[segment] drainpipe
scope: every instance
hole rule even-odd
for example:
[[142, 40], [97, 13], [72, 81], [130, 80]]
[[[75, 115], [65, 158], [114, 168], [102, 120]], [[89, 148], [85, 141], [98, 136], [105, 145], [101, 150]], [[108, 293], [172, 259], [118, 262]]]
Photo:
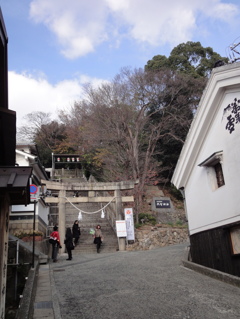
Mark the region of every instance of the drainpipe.
[[185, 195], [185, 191], [184, 187], [182, 187], [178, 190], [180, 191], [183, 198], [184, 204], [184, 208], [187, 221], [188, 221], [188, 216], [186, 202]]
[[34, 268], [34, 259], [35, 255], [34, 257], [35, 253], [35, 232], [36, 216], [36, 200], [34, 200], [34, 211], [33, 226], [33, 243], [32, 258], [32, 268]]
[[17, 293], [18, 277], [18, 272], [19, 256], [19, 240], [17, 240], [16, 243], [16, 265], [15, 280], [15, 300], [17, 300]]
[[19, 240], [16, 240], [16, 263], [18, 266], [19, 262]]

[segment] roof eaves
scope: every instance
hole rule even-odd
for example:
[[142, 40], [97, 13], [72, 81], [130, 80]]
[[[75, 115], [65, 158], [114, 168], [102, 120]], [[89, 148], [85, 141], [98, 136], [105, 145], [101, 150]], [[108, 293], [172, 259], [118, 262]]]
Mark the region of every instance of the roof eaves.
[[222, 98], [227, 88], [240, 86], [240, 63], [234, 63], [236, 64], [222, 66], [213, 70], [205, 89], [195, 116], [178, 160], [171, 182], [178, 188], [184, 188], [189, 178], [203, 143], [218, 109]]

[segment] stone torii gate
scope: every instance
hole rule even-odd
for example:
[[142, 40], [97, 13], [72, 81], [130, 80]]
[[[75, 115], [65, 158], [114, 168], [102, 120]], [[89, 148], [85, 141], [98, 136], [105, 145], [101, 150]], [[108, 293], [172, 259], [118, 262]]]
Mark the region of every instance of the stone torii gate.
[[[106, 183], [97, 182], [75, 183], [62, 183], [44, 180], [41, 180], [42, 185], [46, 186], [47, 190], [54, 192], [58, 191], [58, 197], [47, 197], [44, 199], [46, 203], [53, 204], [58, 204], [59, 224], [59, 234], [62, 241], [65, 236], [66, 223], [65, 216], [65, 206], [66, 202], [75, 203], [107, 203], [111, 202], [115, 203], [116, 215], [120, 221], [124, 219], [123, 208], [122, 203], [127, 202], [134, 202], [134, 196], [122, 196], [121, 193], [122, 190], [132, 190], [137, 182], [131, 181], [112, 182]], [[83, 197], [67, 197], [67, 191], [77, 192], [78, 191], [87, 191], [89, 196]], [[125, 237], [119, 237], [119, 250], [126, 250], [126, 245], [125, 247], [126, 242]], [[97, 192], [107, 192], [109, 191], [114, 191], [114, 196], [95, 196]]]

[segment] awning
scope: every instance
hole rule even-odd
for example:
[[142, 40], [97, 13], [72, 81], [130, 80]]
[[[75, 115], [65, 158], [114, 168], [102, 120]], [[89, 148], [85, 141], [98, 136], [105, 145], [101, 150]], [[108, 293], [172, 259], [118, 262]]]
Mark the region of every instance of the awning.
[[30, 202], [30, 185], [29, 180], [31, 176], [32, 172], [32, 167], [9, 167], [5, 166], [0, 168], [0, 197], [6, 196], [8, 193], [10, 200], [10, 205], [22, 205], [20, 204], [28, 205]]

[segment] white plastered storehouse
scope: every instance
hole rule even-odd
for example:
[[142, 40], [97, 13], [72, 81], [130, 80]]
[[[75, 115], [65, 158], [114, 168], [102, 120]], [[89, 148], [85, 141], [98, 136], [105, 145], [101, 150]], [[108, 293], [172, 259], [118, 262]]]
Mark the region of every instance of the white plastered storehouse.
[[198, 110], [193, 121], [172, 178], [172, 183], [184, 192], [186, 212], [188, 219], [192, 261], [221, 271], [240, 276], [240, 63], [234, 63], [213, 69], [199, 105]]

